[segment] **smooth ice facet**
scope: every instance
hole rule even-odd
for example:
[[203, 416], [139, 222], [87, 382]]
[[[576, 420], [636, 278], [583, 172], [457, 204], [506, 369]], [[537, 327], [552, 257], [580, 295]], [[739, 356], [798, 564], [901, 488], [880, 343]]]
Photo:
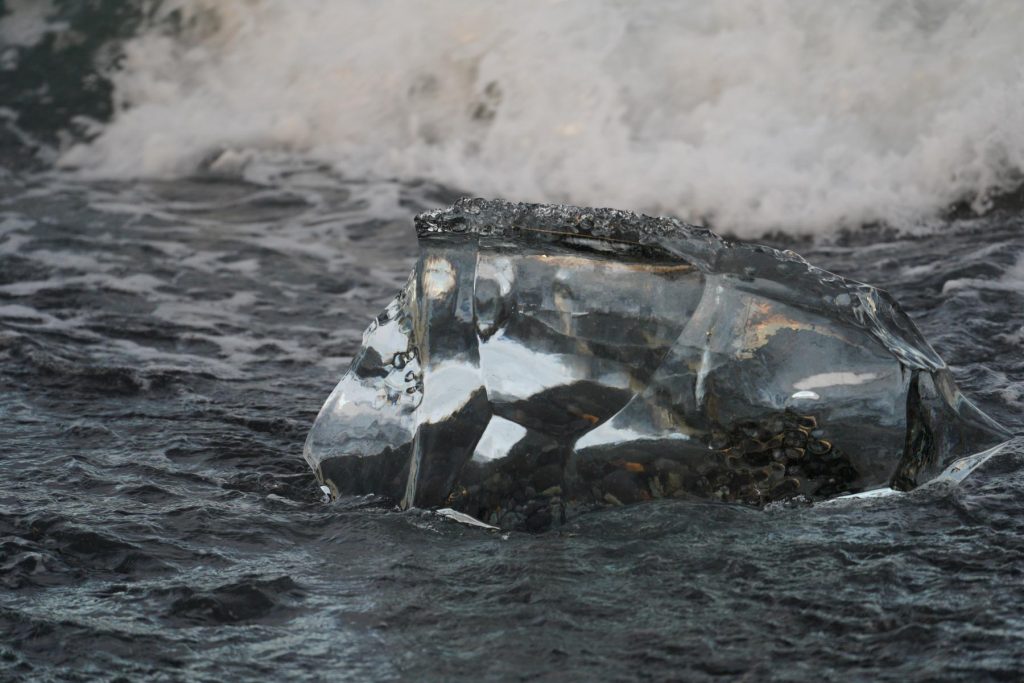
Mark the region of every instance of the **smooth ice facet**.
[[621, 504], [661, 497], [709, 498], [758, 504], [799, 495], [820, 498], [885, 488], [910, 489], [938, 475], [950, 462], [1006, 439], [1007, 433], [961, 395], [942, 361], [886, 293], [815, 268], [793, 253], [728, 241], [677, 221], [608, 210], [463, 199], [451, 208], [416, 217], [422, 253], [408, 285], [368, 329], [359, 355], [325, 404], [306, 443], [305, 457], [334, 495], [376, 493], [406, 507], [447, 507], [501, 527], [544, 528], [565, 518], [566, 511], [589, 504]]

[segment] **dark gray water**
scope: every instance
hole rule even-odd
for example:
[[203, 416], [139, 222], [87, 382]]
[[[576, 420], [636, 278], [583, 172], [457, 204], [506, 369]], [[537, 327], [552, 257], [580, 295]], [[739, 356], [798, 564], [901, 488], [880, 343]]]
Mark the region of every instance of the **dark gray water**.
[[[1024, 442], [1017, 442], [955, 489], [930, 489], [891, 499], [765, 509], [667, 500], [583, 515], [562, 531], [539, 534], [484, 532], [418, 512], [394, 513], [353, 499], [325, 505], [300, 452], [305, 433], [358, 344], [365, 325], [400, 287], [415, 256], [412, 214], [450, 201], [452, 194], [428, 185], [352, 182], [314, 168], [283, 173], [266, 186], [216, 178], [160, 183], [85, 183], [54, 175], [7, 174], [0, 188], [0, 680], [783, 680], [1019, 680], [1024, 663]], [[902, 302], [981, 408], [1020, 433], [1024, 402], [1024, 214], [1012, 205], [980, 218], [955, 220], [916, 238], [868, 230], [826, 243], [791, 245], [819, 266], [887, 288]]]

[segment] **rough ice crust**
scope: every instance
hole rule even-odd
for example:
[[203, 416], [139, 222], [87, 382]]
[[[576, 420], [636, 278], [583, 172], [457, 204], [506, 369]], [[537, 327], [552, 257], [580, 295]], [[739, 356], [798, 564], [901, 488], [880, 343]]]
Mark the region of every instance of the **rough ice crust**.
[[335, 495], [375, 493], [407, 507], [448, 506], [495, 525], [541, 529], [565, 519], [566, 511], [593, 503], [622, 504], [663, 497], [697, 497], [759, 504], [800, 495], [821, 498], [887, 487], [908, 490], [932, 478], [953, 460], [998, 442], [1008, 434], [961, 395], [944, 364], [887, 292], [817, 269], [792, 252], [735, 242], [678, 221], [612, 210], [463, 199], [448, 209], [424, 213], [415, 219], [422, 253], [406, 287], [365, 332], [363, 347], [321, 411], [306, 443], [305, 458]]

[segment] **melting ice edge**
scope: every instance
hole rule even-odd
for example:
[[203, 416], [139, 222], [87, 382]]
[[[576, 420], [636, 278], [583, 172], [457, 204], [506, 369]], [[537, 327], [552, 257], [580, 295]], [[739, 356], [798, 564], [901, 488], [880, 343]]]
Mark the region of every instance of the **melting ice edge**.
[[407, 285], [365, 331], [362, 348], [322, 408], [305, 444], [304, 456], [333, 495], [373, 494], [406, 507], [445, 507], [504, 528], [543, 530], [594, 504], [623, 504], [665, 497], [714, 499], [759, 505], [800, 495], [811, 500], [887, 489], [910, 490], [949, 468], [962, 476], [965, 466], [951, 463], [1009, 438], [1009, 433], [960, 394], [946, 366], [891, 297], [883, 291], [813, 267], [793, 252], [731, 241], [673, 219], [649, 217], [617, 210], [465, 199], [448, 208], [415, 217], [421, 252]]

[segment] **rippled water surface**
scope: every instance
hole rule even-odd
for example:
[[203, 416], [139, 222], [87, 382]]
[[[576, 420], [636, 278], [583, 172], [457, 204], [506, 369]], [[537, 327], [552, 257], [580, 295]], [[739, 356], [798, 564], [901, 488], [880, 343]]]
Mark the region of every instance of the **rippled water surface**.
[[[450, 201], [454, 194], [426, 184], [354, 183], [313, 167], [285, 173], [262, 185], [217, 178], [151, 183], [82, 183], [56, 175], [6, 175], [0, 188], [0, 678], [16, 680], [482, 680], [706, 680], [1019, 680], [1024, 659], [1024, 442], [1016, 442], [956, 489], [935, 488], [885, 500], [761, 509], [664, 500], [584, 515], [562, 531], [536, 535], [482, 531], [418, 512], [394, 513], [353, 499], [325, 505], [301, 454], [301, 441], [358, 344], [364, 327], [402, 284], [416, 254], [410, 216]], [[887, 288], [905, 305], [971, 398], [1018, 434], [1024, 421], [1024, 218], [1012, 205], [980, 218], [954, 220], [917, 237], [867, 230], [823, 243], [787, 243], [819, 266]]]

